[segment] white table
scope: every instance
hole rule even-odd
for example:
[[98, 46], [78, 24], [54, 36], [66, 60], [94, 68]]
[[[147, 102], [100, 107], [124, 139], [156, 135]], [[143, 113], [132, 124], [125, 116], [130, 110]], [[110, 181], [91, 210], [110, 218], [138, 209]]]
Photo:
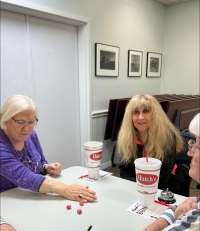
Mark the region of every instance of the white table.
[[[19, 188], [12, 189], [1, 193], [1, 215], [12, 224], [19, 231], [86, 231], [90, 225], [94, 225], [91, 231], [140, 231], [153, 221], [139, 215], [133, 214], [126, 211], [138, 198], [136, 187], [136, 183], [121, 179], [113, 176], [109, 176], [93, 184], [86, 183], [75, 178], [87, 172], [86, 168], [76, 166], [63, 170], [61, 175], [55, 179], [70, 184], [77, 183], [84, 186], [87, 185], [97, 193], [97, 202], [84, 204], [84, 206], [80, 206], [78, 202], [68, 200], [58, 195], [45, 194], [35, 193]], [[175, 195], [178, 204], [185, 200], [184, 196]], [[70, 211], [66, 209], [66, 204], [71, 204], [72, 208]], [[81, 208], [83, 213], [80, 215], [77, 214], [77, 208]], [[159, 190], [157, 195], [161, 194]]]

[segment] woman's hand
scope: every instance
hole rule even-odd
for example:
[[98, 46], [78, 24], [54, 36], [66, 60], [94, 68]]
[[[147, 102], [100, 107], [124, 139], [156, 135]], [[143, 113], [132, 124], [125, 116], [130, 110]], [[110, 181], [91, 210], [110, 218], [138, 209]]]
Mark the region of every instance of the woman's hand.
[[96, 194], [94, 191], [90, 190], [88, 186], [84, 187], [80, 185], [76, 184], [68, 185], [62, 182], [61, 182], [47, 178], [46, 178], [41, 185], [39, 189], [39, 192], [44, 193], [53, 193], [61, 195], [68, 199], [78, 201], [88, 202], [92, 202], [96, 200], [97, 199]]
[[49, 163], [46, 169], [47, 174], [51, 175], [55, 175], [56, 176], [60, 175], [61, 171], [61, 164], [59, 163], [51, 163], [50, 165]]
[[190, 197], [188, 198], [177, 207], [174, 213], [174, 215], [175, 219], [179, 218], [181, 215], [191, 210], [197, 209], [198, 207], [197, 198], [195, 197]]
[[[86, 202], [92, 202], [96, 200], [97, 199], [96, 194], [94, 191], [90, 190], [88, 186], [84, 187], [77, 184], [72, 184], [74, 185], [66, 185], [62, 193], [63, 196], [71, 200], [81, 201]], [[81, 194], [81, 198], [80, 196]]]

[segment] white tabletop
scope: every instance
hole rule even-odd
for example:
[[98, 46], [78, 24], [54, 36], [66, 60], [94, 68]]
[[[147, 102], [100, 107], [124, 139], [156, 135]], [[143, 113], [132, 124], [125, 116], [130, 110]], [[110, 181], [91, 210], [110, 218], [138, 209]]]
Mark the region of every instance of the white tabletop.
[[[12, 189], [1, 193], [1, 215], [15, 227], [19, 231], [86, 231], [91, 224], [94, 227], [90, 231], [120, 231], [124, 230], [129, 231], [141, 231], [149, 224], [154, 221], [126, 211], [131, 205], [139, 199], [137, 194], [136, 183], [112, 176], [108, 176], [93, 184], [86, 183], [77, 179], [77, 177], [87, 172], [87, 169], [82, 167], [76, 166], [63, 170], [61, 175], [54, 179], [69, 184], [77, 183], [84, 186], [89, 185], [89, 187], [97, 193], [97, 202], [91, 203], [87, 203], [83, 206], [80, 206], [78, 202], [68, 200], [59, 195], [43, 194], [31, 192], [20, 188]], [[179, 195], [175, 195], [178, 204], [185, 200], [185, 197]], [[65, 206], [71, 203], [72, 209], [68, 211]], [[82, 209], [82, 215], [77, 215], [77, 209]], [[161, 194], [159, 190], [157, 195]]]

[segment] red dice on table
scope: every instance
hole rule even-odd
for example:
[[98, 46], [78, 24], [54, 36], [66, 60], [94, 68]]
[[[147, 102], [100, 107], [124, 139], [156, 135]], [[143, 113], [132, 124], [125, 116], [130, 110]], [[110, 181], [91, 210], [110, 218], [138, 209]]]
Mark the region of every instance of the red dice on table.
[[71, 210], [71, 205], [70, 204], [65, 207], [69, 210]]
[[82, 206], [84, 206], [84, 202], [83, 201], [79, 201], [79, 205]]
[[78, 209], [77, 212], [77, 214], [82, 214], [82, 210], [80, 209]]

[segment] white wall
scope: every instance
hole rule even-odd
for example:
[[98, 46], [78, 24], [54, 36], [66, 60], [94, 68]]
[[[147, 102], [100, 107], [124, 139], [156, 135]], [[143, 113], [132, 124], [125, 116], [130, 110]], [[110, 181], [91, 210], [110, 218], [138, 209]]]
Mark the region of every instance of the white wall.
[[[80, 15], [91, 18], [92, 64], [92, 107], [93, 111], [108, 109], [108, 100], [111, 98], [130, 97], [138, 93], [147, 92], [149, 93], [160, 94], [161, 79], [146, 78], [146, 56], [148, 51], [161, 53], [163, 46], [165, 6], [153, 0], [64, 0], [25, 0], [27, 1], [36, 3], [60, 10]], [[94, 58], [95, 49], [93, 45], [97, 42], [120, 47], [120, 54], [119, 77], [95, 77]], [[128, 49], [143, 51], [143, 60], [142, 77], [127, 77], [128, 53]]]
[[166, 7], [165, 26], [164, 41], [163, 56], [164, 54], [163, 65], [163, 72], [161, 92], [164, 93], [174, 93], [181, 94], [179, 93], [190, 94], [200, 94], [199, 65], [199, 10], [199, 0], [192, 0], [194, 1], [184, 2], [184, 3]]
[[[165, 6], [153, 0], [64, 0], [27, 0], [25, 1], [35, 3], [52, 8], [91, 18], [91, 36], [92, 52], [91, 56], [92, 78], [92, 112], [109, 109], [108, 108], [109, 99], [115, 98], [130, 97], [138, 93], [160, 94], [161, 90], [161, 84], [162, 78], [146, 78], [146, 60], [147, 52], [151, 51], [152, 52], [162, 53], [163, 45], [164, 28], [165, 10]], [[95, 43], [102, 43], [120, 47], [119, 77], [95, 77], [95, 63], [94, 59], [95, 53]], [[127, 77], [128, 55], [128, 49], [143, 51], [142, 77]], [[103, 139], [106, 121], [106, 117], [92, 118], [92, 140], [99, 140]], [[113, 144], [109, 140], [104, 142], [103, 158], [102, 163], [107, 163], [111, 158]]]
[[[199, 76], [199, 69], [197, 70], [199, 59], [196, 54], [199, 52], [199, 28], [199, 0], [188, 2], [166, 7], [164, 5], [153, 0], [26, 0], [26, 2], [30, 2], [66, 12], [91, 18], [91, 43], [92, 47], [91, 51], [92, 95], [92, 112], [108, 109], [109, 99], [114, 98], [130, 97], [138, 93], [147, 93], [154, 94], [167, 93], [197, 93], [197, 79]], [[120, 54], [119, 77], [95, 77], [94, 56], [95, 50], [93, 45], [97, 42], [120, 47]], [[147, 52], [155, 52], [163, 54], [163, 65], [161, 78], [146, 78], [146, 60]], [[143, 51], [142, 77], [127, 77], [128, 53], [128, 49]], [[106, 121], [106, 116], [92, 119], [92, 140], [100, 140], [103, 138]], [[108, 140], [104, 142], [103, 158], [102, 163], [107, 163], [111, 158], [113, 144]], [[188, 90], [188, 77], [186, 70], [189, 72], [189, 77], [193, 76], [194, 84], [190, 92]], [[184, 80], [182, 84], [182, 90], [175, 79]], [[184, 54], [186, 51], [190, 51], [189, 55]], [[188, 62], [190, 66], [188, 71]], [[178, 65], [174, 65], [177, 61]]]

